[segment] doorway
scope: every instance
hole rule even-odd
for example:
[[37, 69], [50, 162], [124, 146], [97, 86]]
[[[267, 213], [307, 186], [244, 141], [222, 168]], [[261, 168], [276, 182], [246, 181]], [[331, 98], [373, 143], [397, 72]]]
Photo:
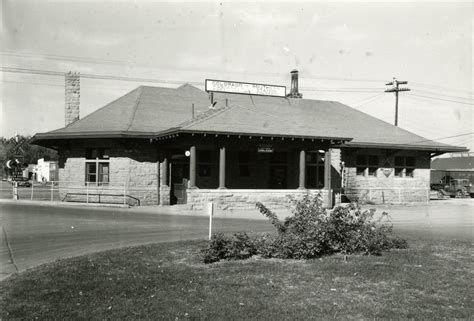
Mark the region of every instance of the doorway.
[[186, 192], [188, 184], [189, 176], [189, 158], [183, 155], [176, 155], [172, 157], [170, 165], [170, 205], [181, 204], [186, 204]]

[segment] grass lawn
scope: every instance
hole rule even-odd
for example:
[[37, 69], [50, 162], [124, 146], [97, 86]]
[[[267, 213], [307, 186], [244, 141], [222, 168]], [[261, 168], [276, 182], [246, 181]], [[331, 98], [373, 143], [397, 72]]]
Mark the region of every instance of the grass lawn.
[[470, 318], [474, 316], [472, 285], [471, 241], [429, 240], [408, 236], [410, 249], [393, 251], [380, 256], [350, 256], [346, 264], [340, 255], [309, 261], [251, 259], [244, 261], [230, 261], [207, 265], [202, 263], [200, 251], [205, 245], [205, 241], [194, 241], [151, 245], [115, 250], [59, 261], [38, 267], [0, 282], [0, 315], [1, 319], [136, 319], [283, 319], [370, 319], [374, 318], [417, 319]]

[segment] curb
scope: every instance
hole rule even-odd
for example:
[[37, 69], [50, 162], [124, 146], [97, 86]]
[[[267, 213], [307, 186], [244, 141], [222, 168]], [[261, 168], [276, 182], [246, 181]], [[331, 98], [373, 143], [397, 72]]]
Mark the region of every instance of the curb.
[[68, 202], [54, 201], [44, 201], [24, 200], [2, 199], [0, 199], [0, 204], [16, 204], [27, 205], [48, 206], [69, 207], [69, 206], [73, 207], [77, 206], [100, 207], [125, 208], [131, 208], [127, 205], [117, 204], [91, 203]]

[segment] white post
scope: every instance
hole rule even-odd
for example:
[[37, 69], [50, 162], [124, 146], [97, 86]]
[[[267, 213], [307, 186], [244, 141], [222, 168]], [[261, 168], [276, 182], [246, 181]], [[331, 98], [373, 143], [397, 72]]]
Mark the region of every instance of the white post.
[[88, 205], [88, 199], [89, 191], [88, 186], [89, 188], [89, 182], [86, 182], [86, 202]]
[[51, 181], [51, 203], [53, 200], [53, 195], [54, 181]]
[[124, 183], [124, 187], [123, 191], [124, 191], [123, 201], [123, 205], [126, 205], [126, 183]]
[[398, 188], [399, 203], [403, 202], [401, 200], [401, 188]]
[[18, 194], [18, 182], [16, 181], [14, 181], [13, 186], [13, 198], [14, 200], [18, 200], [19, 199]]
[[33, 190], [34, 185], [34, 181], [32, 181], [31, 188], [31, 200], [33, 200], [34, 191]]
[[211, 240], [212, 234], [212, 219], [214, 210], [214, 206], [213, 202], [209, 202], [211, 203], [208, 203], [209, 223], [209, 240]]
[[372, 189], [369, 188], [369, 201], [372, 201]]

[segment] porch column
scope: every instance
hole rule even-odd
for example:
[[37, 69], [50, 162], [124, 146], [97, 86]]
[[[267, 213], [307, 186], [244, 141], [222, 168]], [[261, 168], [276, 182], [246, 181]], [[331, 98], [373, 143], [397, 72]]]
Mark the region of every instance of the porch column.
[[195, 146], [191, 146], [190, 149], [190, 164], [189, 183], [189, 187], [191, 188], [195, 188], [196, 186], [196, 148]]
[[168, 161], [165, 157], [162, 163], [161, 183], [162, 186], [167, 186], [168, 170]]
[[331, 161], [331, 149], [328, 149], [325, 154], [324, 167], [325, 165], [324, 176], [324, 181], [325, 189], [327, 189], [328, 193], [327, 206], [332, 209], [332, 205], [331, 184], [331, 168], [332, 170]]
[[219, 166], [219, 189], [225, 189], [225, 173], [226, 169], [225, 165], [226, 161], [226, 152], [225, 147], [221, 147], [220, 149]]
[[305, 189], [306, 168], [306, 161], [305, 150], [301, 150], [300, 153], [299, 172], [299, 189]]

